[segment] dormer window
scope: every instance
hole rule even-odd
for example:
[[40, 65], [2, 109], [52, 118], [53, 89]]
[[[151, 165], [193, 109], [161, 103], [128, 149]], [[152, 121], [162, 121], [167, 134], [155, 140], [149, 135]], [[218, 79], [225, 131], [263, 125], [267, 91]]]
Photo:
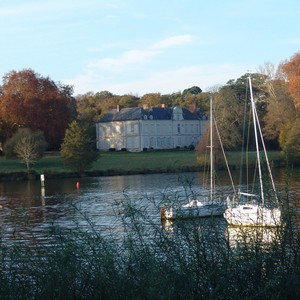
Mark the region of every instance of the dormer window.
[[179, 107], [174, 107], [173, 112], [173, 120], [180, 121], [184, 119], [183, 116], [183, 112], [181, 108]]

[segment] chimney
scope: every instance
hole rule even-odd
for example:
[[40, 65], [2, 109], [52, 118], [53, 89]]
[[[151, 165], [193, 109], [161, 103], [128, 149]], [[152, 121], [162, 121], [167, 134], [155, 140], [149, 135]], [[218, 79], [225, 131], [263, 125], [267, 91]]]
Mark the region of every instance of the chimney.
[[123, 107], [122, 105], [117, 105], [117, 112], [120, 112]]
[[194, 114], [196, 114], [197, 110], [196, 104], [194, 103], [192, 104], [190, 104], [189, 109], [189, 111], [193, 113]]

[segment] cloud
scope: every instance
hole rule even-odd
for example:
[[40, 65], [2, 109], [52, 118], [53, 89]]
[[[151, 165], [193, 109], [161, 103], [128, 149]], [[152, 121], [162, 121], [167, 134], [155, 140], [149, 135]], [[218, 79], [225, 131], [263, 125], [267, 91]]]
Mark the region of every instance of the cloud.
[[114, 78], [112, 79], [97, 72], [88, 72], [73, 79], [65, 82], [65, 83], [75, 85], [75, 94], [83, 94], [89, 91], [97, 92], [107, 90], [117, 95], [130, 94], [141, 96], [147, 93], [154, 93], [158, 92], [164, 94], [168, 94], [177, 92], [193, 86], [198, 86], [204, 91], [208, 91], [213, 87], [219, 85], [224, 85], [228, 80], [237, 78], [246, 73], [248, 69], [254, 69], [254, 66], [229, 64], [209, 65], [197, 65], [181, 67], [174, 69], [153, 72], [146, 76], [141, 77], [137, 76], [133, 79], [118, 80], [118, 78]]
[[147, 50], [133, 50], [127, 51], [122, 54], [118, 57], [114, 58], [109, 57], [93, 61], [89, 63], [88, 63], [87, 67], [89, 68], [102, 70], [106, 70], [112, 72], [122, 72], [126, 68], [142, 64], [146, 64], [150, 59], [159, 53], [160, 52], [156, 51], [145, 49]]
[[179, 36], [175, 36], [167, 38], [151, 46], [152, 49], [163, 49], [179, 45], [188, 43], [192, 41], [193, 39], [194, 38], [190, 35], [177, 35]]
[[152, 61], [151, 59], [167, 50], [166, 49], [174, 47], [178, 45], [185, 44], [192, 41], [192, 35], [179, 35], [177, 36], [170, 37], [153, 44], [148, 47], [144, 49], [134, 49], [126, 51], [117, 57], [107, 57], [92, 61], [88, 63], [87, 68], [97, 69], [101, 70], [105, 70], [111, 72], [115, 72], [119, 73], [124, 71], [126, 69], [131, 68], [135, 69], [141, 67], [139, 66], [147, 64]]
[[[122, 53], [116, 57], [106, 57], [89, 62], [80, 75], [64, 81], [68, 84], [72, 84], [75, 88], [75, 94], [83, 94], [90, 91], [95, 92], [106, 90], [119, 95], [128, 93], [142, 95], [147, 93], [158, 92], [165, 94], [177, 92], [193, 86], [198, 86], [204, 91], [218, 84], [223, 85], [230, 79], [234, 79], [239, 77], [245, 73], [249, 69], [253, 69], [253, 66], [244, 66], [232, 64], [210, 64], [203, 62], [197, 64], [193, 61], [189, 64], [183, 64], [179, 61], [165, 65], [159, 61], [159, 55], [166, 53], [172, 55], [175, 47], [193, 42], [194, 38], [190, 35], [177, 35], [159, 41], [148, 46], [143, 49], [133, 49]], [[166, 66], [163, 70], [159, 67]]]

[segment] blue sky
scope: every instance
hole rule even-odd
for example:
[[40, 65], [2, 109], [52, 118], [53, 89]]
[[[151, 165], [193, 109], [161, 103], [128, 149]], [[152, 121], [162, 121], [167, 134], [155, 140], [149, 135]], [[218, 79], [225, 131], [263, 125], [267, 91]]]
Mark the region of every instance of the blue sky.
[[289, 59], [300, 50], [300, 0], [204, 0], [73, 0], [0, 0], [0, 57], [0, 77], [13, 70], [19, 71], [27, 67], [44, 76], [49, 76], [53, 81], [74, 85], [74, 95], [107, 90], [117, 95], [130, 94], [141, 96], [147, 93], [158, 93], [165, 94], [177, 92], [196, 85], [205, 92], [217, 85], [224, 85], [228, 80], [237, 78], [248, 72], [256, 72], [260, 66], [270, 62], [276, 66], [283, 61]]

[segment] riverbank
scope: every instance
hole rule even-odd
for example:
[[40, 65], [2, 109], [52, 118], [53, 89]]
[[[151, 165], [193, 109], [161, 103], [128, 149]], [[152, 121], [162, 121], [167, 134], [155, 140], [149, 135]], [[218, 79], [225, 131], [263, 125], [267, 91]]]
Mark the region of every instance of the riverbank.
[[[52, 153], [48, 153], [38, 162], [32, 166], [29, 175], [27, 174], [25, 164], [18, 160], [8, 160], [3, 157], [0, 158], [0, 181], [33, 180], [39, 180], [42, 173], [48, 178], [76, 178], [86, 176], [86, 177], [126, 175], [143, 174], [166, 173], [192, 172], [203, 171], [206, 165], [203, 158], [198, 160], [195, 151], [181, 150], [175, 150], [173, 151], [161, 151], [129, 152], [124, 151], [116, 152], [102, 152], [100, 158], [96, 161], [91, 169], [86, 171], [82, 175], [66, 168], [60, 156], [59, 152]], [[227, 155], [229, 165], [232, 170], [240, 168], [240, 152], [229, 152]], [[283, 158], [279, 152], [274, 151], [269, 153], [269, 158], [273, 167], [283, 167], [285, 164]], [[218, 162], [215, 169], [225, 169], [225, 164]], [[249, 158], [250, 164], [254, 165], [254, 152]]]

